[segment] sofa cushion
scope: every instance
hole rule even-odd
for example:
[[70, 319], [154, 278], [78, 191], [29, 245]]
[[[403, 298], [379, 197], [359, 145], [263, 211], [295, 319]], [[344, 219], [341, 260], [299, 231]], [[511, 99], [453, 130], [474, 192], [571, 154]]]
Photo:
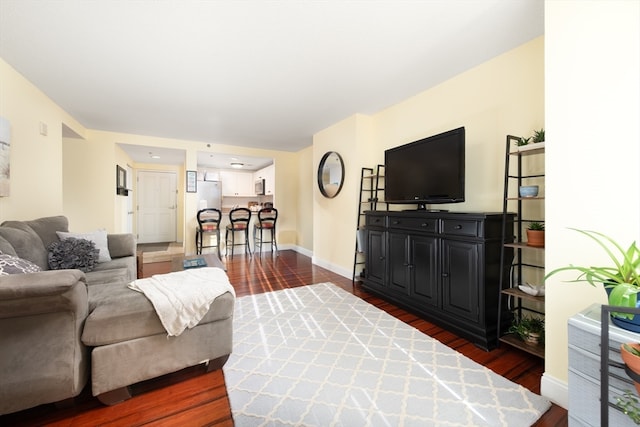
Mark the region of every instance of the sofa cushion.
[[[116, 285], [96, 285], [88, 287], [90, 316], [86, 320], [82, 336], [82, 340], [85, 345], [92, 346], [106, 345], [115, 343], [158, 334], [167, 334], [150, 301], [142, 294], [128, 288], [126, 283]], [[231, 317], [233, 313], [235, 298], [229, 293], [225, 293], [213, 301], [207, 314], [199, 323], [204, 324]]]
[[[22, 222], [31, 228], [39, 236], [43, 243], [43, 245], [46, 249], [51, 243], [60, 240], [55, 232], [59, 231], [68, 232], [68, 219], [63, 215], [57, 216], [45, 217], [33, 220], [23, 221], [15, 221], [16, 222]], [[14, 221], [9, 221], [2, 225], [9, 225]]]
[[40, 267], [39, 267], [31, 262], [12, 255], [4, 254], [0, 253], [0, 275], [19, 274], [29, 273], [41, 271]]
[[107, 234], [106, 230], [102, 229], [91, 232], [83, 233], [62, 232], [60, 230], [56, 233], [60, 240], [69, 239], [67, 238], [85, 239], [94, 242], [96, 247], [99, 251], [99, 256], [98, 261], [99, 263], [111, 261], [111, 257], [109, 252]]
[[18, 257], [28, 260], [37, 265], [43, 270], [48, 270], [48, 252], [41, 239], [35, 231], [24, 222], [14, 221], [3, 223], [3, 226], [0, 226], [0, 236], [2, 237], [12, 245], [15, 252]]
[[64, 240], [52, 243], [48, 248], [49, 252], [48, 257], [49, 267], [54, 270], [67, 269], [78, 269], [84, 272], [89, 272], [93, 270], [97, 261], [99, 252], [94, 243], [90, 240], [69, 238]]

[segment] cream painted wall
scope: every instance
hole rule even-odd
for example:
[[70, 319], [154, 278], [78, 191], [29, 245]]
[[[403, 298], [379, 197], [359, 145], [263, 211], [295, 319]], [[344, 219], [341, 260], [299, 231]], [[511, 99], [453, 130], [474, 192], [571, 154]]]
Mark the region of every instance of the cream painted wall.
[[[362, 167], [371, 167], [375, 150], [372, 150], [372, 124], [370, 116], [354, 115], [314, 135], [313, 152], [313, 262], [346, 277], [351, 277], [353, 270], [353, 258], [355, 249], [356, 225], [358, 206], [358, 195], [360, 184], [360, 172]], [[342, 158], [345, 166], [345, 175], [343, 187], [337, 196], [330, 199], [323, 196], [317, 187], [317, 170], [322, 157], [328, 151], [338, 152]]]
[[[0, 115], [10, 121], [11, 133], [11, 179], [10, 196], [0, 198], [0, 221], [14, 219], [18, 220], [31, 219], [52, 215], [63, 214], [63, 139], [62, 134], [63, 124], [80, 135], [84, 135], [85, 130], [82, 126], [3, 60], [0, 58]], [[46, 136], [39, 134], [40, 122], [47, 124], [48, 132]]]
[[[546, 125], [547, 135], [546, 152], [547, 194], [546, 271], [572, 263], [578, 265], [609, 265], [607, 258], [583, 237], [566, 229], [570, 227], [597, 230], [609, 235], [625, 245], [640, 240], [640, 144], [640, 1], [583, 1], [545, 1]], [[606, 303], [604, 289], [583, 285], [562, 283], [573, 275], [553, 277], [546, 282], [546, 363], [542, 386], [542, 393], [566, 407], [567, 401], [568, 356], [567, 319], [593, 303]]]
[[433, 207], [458, 211], [502, 211], [502, 200], [505, 141], [506, 135], [531, 135], [534, 129], [544, 127], [544, 77], [543, 73], [544, 39], [540, 37], [441, 84], [379, 113], [374, 116], [378, 161], [384, 164], [384, 150], [393, 147], [458, 127], [464, 126], [466, 131], [466, 176], [465, 203], [442, 205]]
[[313, 250], [313, 230], [314, 208], [313, 204], [314, 196], [314, 180], [317, 175], [313, 167], [313, 147], [311, 146], [298, 152], [298, 172], [299, 192], [297, 209], [298, 227], [298, 237], [297, 246], [310, 256]]
[[[540, 37], [418, 95], [371, 116], [355, 115], [314, 135], [314, 171], [325, 151], [338, 151], [345, 161], [346, 175], [345, 184], [340, 194], [335, 199], [325, 199], [314, 186], [314, 262], [330, 268], [346, 277], [352, 274], [360, 174], [360, 168], [384, 163], [384, 150], [421, 138], [461, 126], [466, 127], [466, 203], [438, 206], [447, 209], [461, 211], [502, 211], [502, 199], [505, 139], [507, 134], [530, 135], [534, 129], [544, 127], [544, 39]], [[404, 206], [392, 206], [398, 210]]]

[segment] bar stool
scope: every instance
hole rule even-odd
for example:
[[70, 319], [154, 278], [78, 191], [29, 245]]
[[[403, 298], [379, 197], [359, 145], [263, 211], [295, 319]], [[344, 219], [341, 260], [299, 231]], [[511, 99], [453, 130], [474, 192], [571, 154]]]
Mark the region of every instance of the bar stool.
[[[278, 210], [272, 207], [268, 207], [261, 209], [258, 213], [258, 219], [254, 225], [254, 252], [259, 246], [260, 256], [262, 252], [262, 243], [270, 243], [272, 252], [277, 255], [278, 251], [276, 239], [276, 224], [278, 216]], [[266, 242], [263, 239], [263, 231], [267, 230], [271, 232], [271, 240]]]
[[[202, 250], [205, 248], [210, 248], [217, 247], [218, 257], [221, 258], [220, 241], [220, 225], [222, 214], [220, 210], [213, 208], [205, 208], [207, 209], [202, 209], [197, 212], [197, 218], [198, 226], [195, 237], [196, 248], [197, 254], [202, 254]], [[210, 244], [205, 247], [203, 242], [205, 237], [211, 237], [211, 235], [215, 235], [215, 244]]]
[[[251, 217], [251, 211], [246, 208], [235, 208], [230, 211], [229, 215], [230, 223], [226, 226], [225, 241], [226, 245], [225, 256], [228, 255], [228, 250], [231, 245], [231, 257], [233, 257], [234, 249], [233, 247], [237, 245], [244, 245], [247, 254], [251, 255], [249, 235], [249, 224]], [[244, 232], [244, 242], [240, 243], [235, 243], [235, 232]]]

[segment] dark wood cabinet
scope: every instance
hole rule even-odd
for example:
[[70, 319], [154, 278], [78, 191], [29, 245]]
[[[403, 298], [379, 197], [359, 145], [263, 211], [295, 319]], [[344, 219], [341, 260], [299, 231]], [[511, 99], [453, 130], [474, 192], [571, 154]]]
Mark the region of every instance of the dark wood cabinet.
[[386, 243], [385, 232], [380, 230], [369, 230], [367, 234], [367, 244], [368, 249], [366, 253], [365, 268], [368, 281], [372, 284], [380, 286], [384, 286], [386, 271]]
[[384, 298], [413, 311], [425, 318], [466, 338], [485, 349], [495, 348], [497, 341], [496, 329], [500, 275], [508, 273], [500, 268], [501, 232], [502, 213], [469, 213], [409, 211], [397, 212], [370, 211], [366, 213], [366, 219], [369, 249], [366, 260], [364, 286]]

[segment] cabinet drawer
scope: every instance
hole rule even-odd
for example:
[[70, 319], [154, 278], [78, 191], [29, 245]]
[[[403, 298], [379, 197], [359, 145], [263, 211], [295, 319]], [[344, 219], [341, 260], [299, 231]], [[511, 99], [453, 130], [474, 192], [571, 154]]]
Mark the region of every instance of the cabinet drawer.
[[480, 221], [464, 220], [444, 219], [443, 222], [443, 234], [477, 237], [481, 235], [480, 231], [481, 227]]
[[385, 216], [381, 215], [366, 215], [366, 226], [369, 227], [381, 227], [379, 228], [385, 227]]
[[402, 217], [390, 216], [389, 219], [389, 228], [393, 228], [402, 229], [425, 232], [435, 233], [437, 230], [437, 226], [438, 220], [430, 218], [406, 218]]

